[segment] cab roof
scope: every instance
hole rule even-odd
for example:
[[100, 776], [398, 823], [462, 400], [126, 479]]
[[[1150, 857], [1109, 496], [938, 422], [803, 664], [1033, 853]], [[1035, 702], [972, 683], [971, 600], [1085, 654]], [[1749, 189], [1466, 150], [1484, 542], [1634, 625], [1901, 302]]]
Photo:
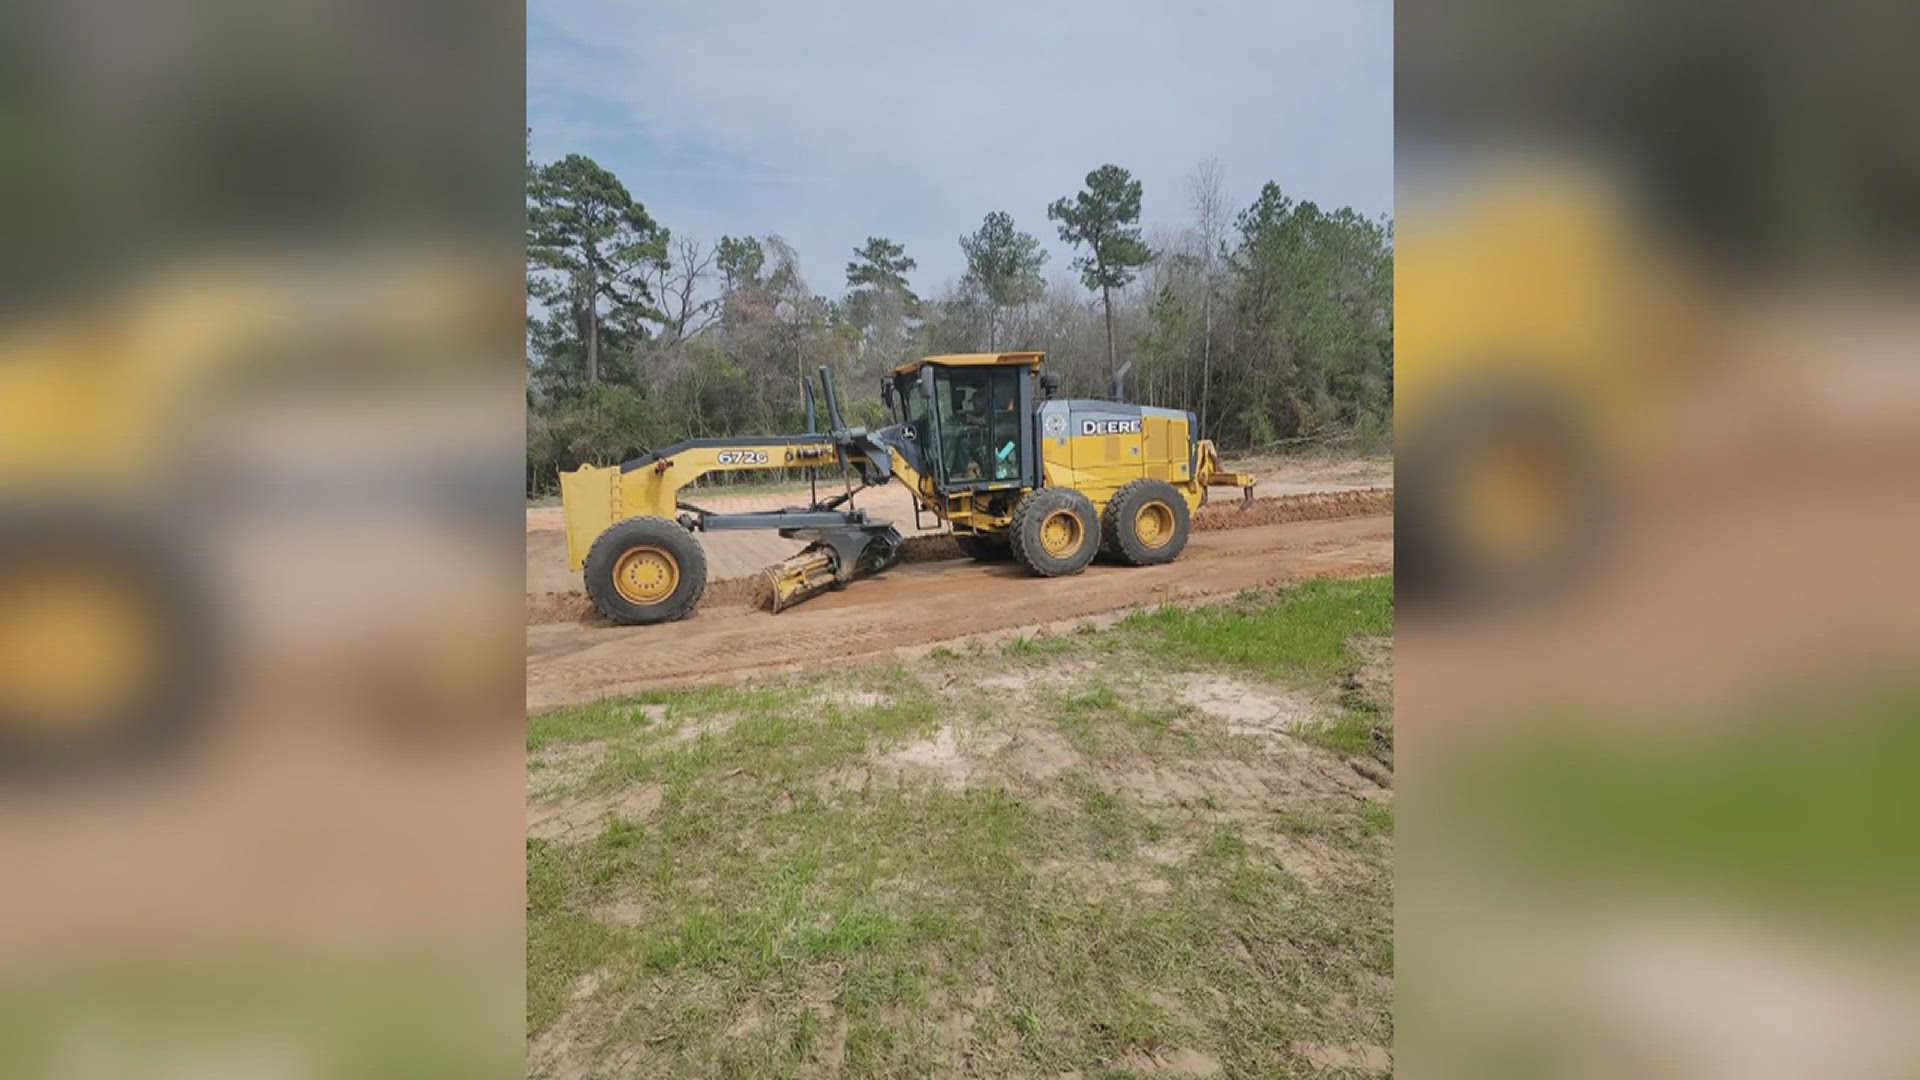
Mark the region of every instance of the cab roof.
[[976, 366], [1000, 364], [1030, 366], [1038, 365], [1044, 358], [1044, 352], [1005, 352], [993, 353], [946, 354], [925, 357], [903, 363], [894, 369], [894, 375], [910, 375], [924, 366]]

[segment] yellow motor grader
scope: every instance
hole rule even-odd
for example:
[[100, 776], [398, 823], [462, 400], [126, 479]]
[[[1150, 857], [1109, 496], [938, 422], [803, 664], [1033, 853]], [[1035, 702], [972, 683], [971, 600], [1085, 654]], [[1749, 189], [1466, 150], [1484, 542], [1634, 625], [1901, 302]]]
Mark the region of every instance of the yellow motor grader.
[[[903, 538], [891, 522], [872, 519], [852, 504], [859, 491], [898, 479], [914, 495], [916, 519], [923, 511], [948, 524], [963, 551], [979, 560], [1013, 559], [1036, 576], [1077, 574], [1102, 551], [1125, 565], [1152, 565], [1176, 559], [1188, 539], [1191, 516], [1214, 486], [1240, 487], [1251, 500], [1254, 477], [1223, 471], [1212, 442], [1196, 439], [1192, 413], [1114, 401], [1058, 399], [1058, 377], [1041, 371], [1042, 352], [935, 355], [898, 366], [880, 388], [893, 423], [876, 431], [846, 425], [830, 370], [818, 371], [829, 429], [820, 432], [813, 385], [803, 381], [808, 431], [794, 435], [689, 440], [611, 467], [584, 467], [561, 476], [569, 559], [598, 610], [616, 624], [652, 624], [685, 617], [695, 608], [706, 586], [706, 561], [695, 532], [740, 529], [778, 529], [782, 536], [810, 541], [805, 550], [769, 569], [775, 611], [897, 561]], [[795, 469], [840, 471], [848, 480], [841, 492], [822, 498], [816, 481], [809, 505], [760, 513], [714, 513], [682, 500], [683, 489], [706, 473]]]
[[[397, 734], [459, 726], [474, 715], [472, 686], [490, 701], [504, 688], [480, 678], [518, 650], [517, 636], [492, 632], [486, 590], [468, 590], [450, 608], [443, 597], [380, 597], [379, 637], [336, 629], [358, 601], [347, 595], [331, 608], [313, 601], [314, 581], [395, 528], [446, 543], [445, 574], [483, 581], [499, 560], [483, 538], [500, 535], [499, 479], [512, 471], [482, 417], [512, 396], [510, 369], [471, 363], [496, 354], [515, 279], [473, 270], [469, 254], [387, 256], [243, 255], [158, 268], [66, 303], [8, 310], [0, 320], [0, 780], [138, 760], [188, 745], [208, 727], [216, 687], [230, 679], [234, 658], [269, 656], [260, 629], [286, 635], [278, 655], [360, 674], [367, 687], [338, 711], [362, 712]], [[260, 574], [291, 548], [318, 566]], [[326, 539], [316, 560], [311, 536], [322, 528]]]
[[1620, 182], [1589, 164], [1487, 157], [1403, 187], [1396, 229], [1395, 447], [1400, 470], [1396, 525], [1396, 570], [1401, 599], [1465, 601], [1548, 597], [1580, 580], [1604, 556], [1621, 512], [1622, 485], [1649, 460], [1667, 385], [1706, 358], [1713, 313], [1700, 284], [1672, 250], [1650, 237]]

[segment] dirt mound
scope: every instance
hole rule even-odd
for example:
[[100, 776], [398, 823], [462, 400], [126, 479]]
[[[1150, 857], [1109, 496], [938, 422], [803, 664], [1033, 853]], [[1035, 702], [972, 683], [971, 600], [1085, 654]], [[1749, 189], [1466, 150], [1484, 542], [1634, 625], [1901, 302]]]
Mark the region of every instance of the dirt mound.
[[[527, 625], [540, 625], [575, 623], [597, 626], [613, 625], [602, 617], [583, 592], [545, 592], [527, 595]], [[743, 607], [765, 609], [770, 607], [772, 595], [771, 585], [763, 574], [757, 573], [749, 577], [710, 582], [700, 602], [700, 608]]]
[[908, 538], [901, 547], [900, 561], [906, 563], [950, 560], [965, 557], [952, 534], [928, 534]]
[[1198, 532], [1392, 513], [1394, 505], [1394, 488], [1369, 488], [1351, 491], [1299, 494], [1257, 499], [1248, 507], [1238, 502], [1209, 503], [1194, 514], [1193, 531]]
[[771, 607], [773, 595], [772, 585], [763, 572], [746, 577], [722, 581], [710, 582], [702, 600], [702, 605], [731, 606], [741, 606], [764, 610]]
[[537, 594], [529, 594], [527, 598], [527, 623], [533, 625], [573, 622], [601, 621], [590, 600], [582, 593], [546, 592]]
[[[1256, 499], [1249, 507], [1237, 502], [1211, 504], [1203, 507], [1194, 515], [1193, 529], [1197, 532], [1316, 520], [1324, 520], [1389, 513], [1393, 511], [1394, 491], [1390, 486], [1351, 491], [1298, 494]], [[909, 538], [902, 547], [901, 562], [912, 563], [957, 559], [965, 556], [951, 534], [929, 534]]]

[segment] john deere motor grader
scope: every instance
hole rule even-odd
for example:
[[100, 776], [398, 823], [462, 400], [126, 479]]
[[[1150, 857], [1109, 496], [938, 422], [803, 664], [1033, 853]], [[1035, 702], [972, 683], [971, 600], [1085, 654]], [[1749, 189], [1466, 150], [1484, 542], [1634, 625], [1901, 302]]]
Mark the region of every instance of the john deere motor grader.
[[[981, 561], [1011, 558], [1038, 576], [1077, 574], [1102, 550], [1119, 562], [1140, 567], [1177, 558], [1188, 538], [1191, 513], [1205, 502], [1209, 486], [1237, 486], [1251, 500], [1253, 477], [1222, 471], [1212, 442], [1196, 439], [1193, 414], [1114, 401], [1056, 399], [1058, 377], [1040, 371], [1043, 353], [1022, 352], [934, 356], [900, 365], [881, 386], [893, 424], [874, 431], [846, 425], [829, 369], [818, 372], [829, 428], [819, 432], [814, 387], [803, 381], [808, 429], [803, 435], [688, 440], [613, 467], [586, 467], [561, 475], [569, 558], [596, 607], [615, 624], [651, 624], [685, 617], [696, 607], [707, 582], [706, 560], [693, 532], [769, 528], [810, 545], [768, 571], [775, 611], [896, 562], [903, 538], [891, 522], [872, 519], [852, 504], [859, 491], [898, 479], [914, 496], [916, 525], [923, 511], [948, 524], [963, 551]], [[810, 505], [757, 513], [713, 513], [680, 498], [688, 484], [707, 473], [796, 468], [815, 478]], [[822, 498], [817, 474], [836, 469], [845, 481], [842, 491]]]

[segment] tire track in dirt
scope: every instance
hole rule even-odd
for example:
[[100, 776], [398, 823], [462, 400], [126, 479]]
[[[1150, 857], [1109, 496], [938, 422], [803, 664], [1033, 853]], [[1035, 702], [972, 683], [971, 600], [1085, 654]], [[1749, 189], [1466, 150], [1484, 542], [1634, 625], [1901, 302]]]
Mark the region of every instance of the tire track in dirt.
[[1391, 570], [1393, 529], [1390, 512], [1351, 516], [1347, 516], [1198, 531], [1179, 561], [1140, 569], [1096, 564], [1077, 576], [1053, 579], [1032, 578], [1016, 567], [949, 560], [903, 564], [775, 616], [740, 604], [706, 604], [689, 620], [654, 627], [615, 627], [598, 622], [547, 623], [528, 627], [527, 706], [536, 710], [659, 686], [809, 669], [828, 662], [884, 655], [1001, 628], [1041, 624], [1164, 602], [1230, 594], [1245, 588], [1289, 584], [1320, 577], [1358, 576]]

